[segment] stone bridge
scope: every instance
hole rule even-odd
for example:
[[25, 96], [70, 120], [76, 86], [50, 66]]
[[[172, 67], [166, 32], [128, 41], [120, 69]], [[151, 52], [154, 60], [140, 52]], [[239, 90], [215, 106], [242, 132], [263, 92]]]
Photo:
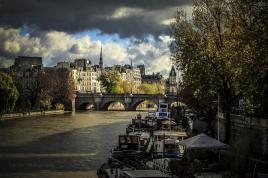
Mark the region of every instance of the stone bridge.
[[177, 96], [175, 95], [150, 94], [103, 94], [83, 93], [77, 92], [76, 95], [75, 104], [75, 108], [78, 110], [83, 110], [87, 108], [87, 106], [91, 105], [94, 106], [95, 110], [107, 110], [110, 104], [115, 102], [119, 102], [124, 105], [125, 110], [131, 111], [135, 111], [138, 105], [143, 102], [147, 100], [152, 102], [156, 104], [161, 103], [167, 103], [171, 104], [175, 102], [177, 102]]

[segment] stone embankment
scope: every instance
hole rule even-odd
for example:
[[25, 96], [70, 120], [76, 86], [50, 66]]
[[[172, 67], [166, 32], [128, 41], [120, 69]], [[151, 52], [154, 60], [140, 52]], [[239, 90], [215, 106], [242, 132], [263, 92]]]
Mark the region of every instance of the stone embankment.
[[4, 120], [20, 118], [33, 117], [40, 116], [57, 115], [62, 114], [69, 113], [72, 111], [56, 110], [53, 110], [49, 111], [40, 111], [32, 112], [16, 113], [6, 114], [0, 115], [0, 120]]

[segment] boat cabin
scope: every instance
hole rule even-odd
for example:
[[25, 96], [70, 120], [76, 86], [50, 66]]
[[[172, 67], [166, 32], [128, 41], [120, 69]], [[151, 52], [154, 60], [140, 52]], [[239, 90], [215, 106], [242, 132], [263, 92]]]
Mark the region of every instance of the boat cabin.
[[150, 137], [149, 133], [143, 132], [132, 132], [127, 135], [119, 135], [119, 150], [129, 150], [142, 151], [147, 144]]
[[161, 103], [158, 105], [158, 109], [156, 113], [155, 111], [155, 117], [158, 119], [166, 119], [170, 118], [169, 105], [166, 103]]
[[174, 158], [178, 158], [182, 156], [182, 155], [179, 150], [179, 142], [186, 138], [187, 136], [185, 132], [166, 131], [155, 131], [154, 134], [154, 155], [157, 157]]
[[160, 125], [161, 125], [161, 130], [175, 130], [177, 127], [177, 123], [172, 119], [166, 119], [168, 120], [163, 120]]
[[184, 140], [186, 137], [187, 139], [187, 135], [186, 132], [176, 131], [160, 130], [156, 130], [158, 131], [154, 131], [153, 135], [154, 137], [154, 141], [160, 141], [164, 139], [175, 139], [179, 141]]

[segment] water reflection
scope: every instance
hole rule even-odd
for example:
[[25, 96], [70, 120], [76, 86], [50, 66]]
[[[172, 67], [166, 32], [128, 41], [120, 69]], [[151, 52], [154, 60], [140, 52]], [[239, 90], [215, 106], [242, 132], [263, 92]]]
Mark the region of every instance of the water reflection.
[[120, 112], [84, 112], [61, 116], [38, 118], [12, 120], [0, 122], [0, 173], [0, 177], [6, 176], [13, 177], [22, 177], [26, 173], [25, 177], [30, 175], [41, 176], [45, 170], [49, 172], [45, 177], [53, 176], [54, 177], [62, 176], [66, 171], [66, 174], [76, 177], [76, 175], [68, 171], [76, 172], [78, 177], [82, 176], [84, 171], [89, 171], [84, 175], [90, 175], [91, 170], [96, 170], [99, 166], [107, 157], [110, 151], [117, 143], [117, 135], [125, 132], [125, 127], [130, 121], [131, 117], [135, 115], [135, 112]]

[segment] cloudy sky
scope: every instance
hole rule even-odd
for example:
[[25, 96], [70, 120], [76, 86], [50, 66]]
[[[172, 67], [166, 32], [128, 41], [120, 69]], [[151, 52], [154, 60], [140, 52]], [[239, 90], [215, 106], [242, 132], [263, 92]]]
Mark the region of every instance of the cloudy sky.
[[89, 58], [93, 63], [97, 63], [99, 59], [100, 48], [103, 47], [103, 57], [105, 66], [110, 66], [114, 64], [121, 64], [130, 63], [131, 58], [134, 65], [145, 64], [146, 68], [148, 72], [161, 72], [165, 74], [170, 70], [171, 65], [169, 47], [172, 40], [169, 30], [169, 24], [174, 20], [174, 16], [177, 8], [181, 8], [190, 13], [192, 0], [67, 0], [0, 0], [0, 67], [6, 67], [12, 64], [15, 57], [19, 55], [39, 56], [43, 56], [43, 62], [45, 66], [53, 66], [59, 61], [71, 61], [76, 58]]

